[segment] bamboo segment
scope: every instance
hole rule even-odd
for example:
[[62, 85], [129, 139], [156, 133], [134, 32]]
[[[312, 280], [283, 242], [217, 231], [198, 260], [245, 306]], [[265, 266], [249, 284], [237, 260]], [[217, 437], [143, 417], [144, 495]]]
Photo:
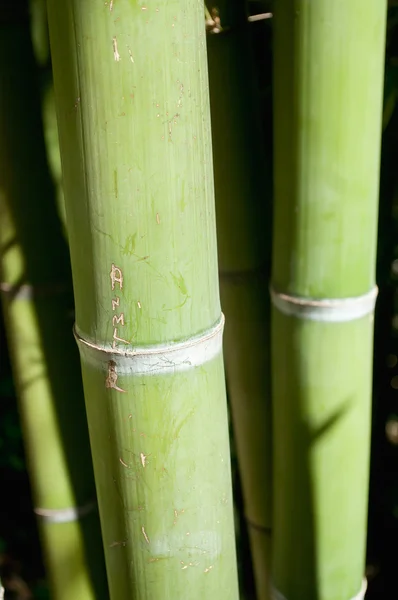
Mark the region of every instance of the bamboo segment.
[[272, 344], [274, 439], [274, 492], [273, 581], [275, 596], [293, 600], [346, 600], [363, 598], [365, 590], [362, 579], [364, 571], [368, 484], [375, 261], [386, 2], [314, 2], [282, 0], [275, 7], [274, 103], [275, 107], [275, 203], [272, 296]]
[[71, 324], [67, 316], [72, 304], [71, 281], [67, 249], [62, 236], [46, 160], [35, 67], [27, 18], [12, 19], [10, 14], [9, 22], [1, 24], [0, 49], [0, 290], [18, 394], [18, 399], [31, 482], [52, 597], [56, 600], [93, 600], [107, 597], [98, 514], [95, 509], [95, 492], [78, 354], [71, 338]]
[[223, 324], [219, 302], [203, 5], [192, 0], [160, 1], [156, 4], [118, 0], [109, 3], [49, 0], [48, 9], [69, 239], [71, 248], [76, 308], [75, 334], [80, 349], [91, 442], [111, 595], [113, 600], [199, 600], [214, 598], [237, 599], [237, 584], [228, 433], [221, 341]]
[[263, 199], [264, 189], [269, 193], [271, 177], [266, 174], [264, 151], [261, 139], [261, 126], [258, 119], [246, 21], [245, 2], [230, 2], [219, 4], [222, 33], [207, 36], [212, 126], [221, 299], [226, 318], [224, 349], [231, 407], [244, 497], [245, 510], [251, 545], [258, 600], [266, 600], [269, 596], [271, 509], [271, 409], [270, 405], [269, 306], [263, 307], [268, 295], [270, 231]]

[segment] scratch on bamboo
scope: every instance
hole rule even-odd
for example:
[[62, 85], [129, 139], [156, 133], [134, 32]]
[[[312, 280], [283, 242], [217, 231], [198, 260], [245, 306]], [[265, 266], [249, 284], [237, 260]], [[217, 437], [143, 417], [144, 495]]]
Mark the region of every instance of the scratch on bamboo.
[[208, 573], [209, 572], [213, 569], [213, 565], [210, 566], [204, 570], [204, 573]]
[[141, 530], [145, 540], [149, 545], [150, 541], [148, 535], [146, 534], [144, 526], [142, 526]]
[[115, 61], [120, 61], [121, 59], [120, 55], [118, 51], [117, 40], [116, 36], [114, 36], [112, 40], [113, 49], [114, 57]]
[[110, 548], [120, 546], [126, 546], [127, 540], [124, 540], [120, 541], [116, 541], [112, 542], [109, 546]]
[[108, 364], [108, 373], [107, 377], [105, 381], [105, 387], [109, 389], [114, 389], [119, 392], [126, 393], [126, 390], [125, 390], [121, 388], [117, 385], [118, 376], [116, 370], [116, 364], [112, 359]]

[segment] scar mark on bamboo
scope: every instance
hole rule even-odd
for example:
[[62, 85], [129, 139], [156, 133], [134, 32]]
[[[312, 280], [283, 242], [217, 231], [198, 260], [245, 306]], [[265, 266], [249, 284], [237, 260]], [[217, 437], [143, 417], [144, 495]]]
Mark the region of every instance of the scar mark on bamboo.
[[117, 267], [113, 262], [110, 274], [112, 286], [112, 292], [115, 288], [115, 285], [117, 282], [122, 290], [123, 286], [123, 275], [121, 269]]
[[158, 557], [153, 557], [147, 560], [149, 561], [146, 562], [150, 563], [159, 562], [157, 561], [164, 560], [168, 560], [172, 558], [171, 556], [162, 556]]
[[124, 546], [122, 547], [126, 546], [128, 539], [120, 541], [115, 541], [110, 544], [109, 547], [111, 548], [113, 547]]
[[181, 569], [184, 570], [188, 568], [189, 567], [195, 567], [199, 565], [199, 562], [189, 562], [187, 565], [184, 561], [180, 561], [181, 566], [182, 565]]
[[141, 463], [144, 469], [146, 467], [146, 463], [147, 457], [150, 455], [145, 455], [145, 454], [141, 452], [140, 455]]
[[115, 61], [120, 61], [121, 59], [120, 55], [118, 51], [117, 40], [116, 36], [114, 36], [112, 40], [113, 49], [114, 57]]
[[139, 301], [137, 301], [137, 305], [140, 310], [142, 307], [141, 302]]
[[156, 213], [156, 219], [158, 226], [160, 223], [160, 218], [159, 213]]
[[208, 573], [213, 569], [213, 565], [212, 565], [208, 567], [204, 570], [204, 573]]
[[146, 533], [144, 526], [142, 526], [141, 529], [143, 535], [146, 542], [149, 544], [150, 542], [148, 535]]
[[179, 511], [176, 509], [174, 509], [174, 518], [173, 525], [176, 525], [177, 523], [178, 517], [184, 513], [185, 511], [185, 509], [183, 509]]
[[118, 196], [118, 179], [117, 170], [114, 170], [114, 191], [115, 197], [117, 200]]
[[117, 384], [118, 376], [116, 370], [116, 364], [115, 362], [111, 360], [108, 364], [108, 374], [105, 383], [106, 388], [111, 389], [115, 389], [115, 390], [120, 392], [125, 393], [126, 391], [118, 386]]
[[[168, 133], [169, 141], [172, 142], [172, 137], [173, 125], [177, 125], [177, 120], [180, 116], [180, 114], [176, 113], [169, 119], [163, 122], [163, 124], [167, 123], [168, 125]], [[166, 113], [166, 116], [168, 116], [168, 113]], [[164, 136], [161, 138], [164, 139]]]
[[119, 458], [119, 462], [126, 468], [130, 468], [127, 463], [126, 464], [120, 456]]
[[134, 60], [132, 52], [130, 48], [128, 46], [128, 50], [131, 62], [134, 63]]
[[112, 299], [112, 310], [115, 311], [117, 306], [118, 307], [119, 307], [120, 301], [120, 297], [116, 297], [115, 299]]

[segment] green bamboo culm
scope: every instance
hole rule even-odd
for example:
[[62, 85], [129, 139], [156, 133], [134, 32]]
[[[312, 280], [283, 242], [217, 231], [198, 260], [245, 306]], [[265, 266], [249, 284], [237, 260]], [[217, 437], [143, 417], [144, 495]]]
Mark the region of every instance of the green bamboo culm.
[[203, 5], [192, 0], [160, 1], [155, 5], [121, 0], [111, 2], [48, 0], [48, 10], [69, 240], [71, 249], [76, 309], [75, 335], [80, 349], [87, 409], [111, 600], [201, 600], [208, 598], [238, 599], [225, 386], [221, 345], [223, 320], [220, 310], [217, 265], [209, 106]]
[[34, 61], [26, 3], [1, 4], [0, 30], [0, 289], [17, 393], [28, 466], [51, 595], [54, 600], [95, 600], [108, 598], [91, 459], [78, 352], [71, 338], [72, 321], [69, 314], [73, 305], [69, 259], [55, 206], [54, 193], [46, 159], [36, 67]]
[[[264, 190], [271, 198], [271, 173], [267, 166], [261, 133], [252, 65], [245, 1], [227, 0], [217, 4], [221, 24], [221, 33], [208, 33], [207, 40], [212, 127], [221, 299], [226, 319], [224, 346], [228, 387], [244, 498], [244, 508], [249, 533], [258, 600], [267, 600], [269, 596], [271, 514], [272, 495], [271, 484], [271, 413], [270, 390], [270, 313], [268, 301], [264, 307], [264, 300], [268, 298], [269, 262], [272, 219], [264, 200]], [[207, 6], [211, 12], [212, 6], [209, 2]]]
[[288, 600], [347, 600], [364, 597], [364, 568], [366, 537], [370, 429], [375, 263], [386, 16], [386, 2], [335, 1], [278, 0], [274, 9], [275, 205], [272, 280], [272, 361], [274, 444], [273, 587]]

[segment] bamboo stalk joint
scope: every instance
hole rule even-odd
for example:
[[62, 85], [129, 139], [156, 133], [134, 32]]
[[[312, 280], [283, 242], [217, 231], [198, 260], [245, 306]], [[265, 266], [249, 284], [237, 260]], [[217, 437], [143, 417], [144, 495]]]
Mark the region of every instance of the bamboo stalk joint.
[[90, 502], [80, 507], [69, 507], [61, 509], [54, 509], [34, 508], [34, 512], [40, 519], [49, 523], [67, 523], [79, 520], [93, 511], [96, 507], [96, 502]]
[[[362, 582], [361, 588], [359, 592], [352, 598], [349, 600], [364, 600], [367, 589], [367, 580], [365, 577]], [[275, 588], [271, 586], [271, 600], [287, 600], [284, 595]]]
[[96, 364], [104, 362], [108, 365], [112, 362], [117, 368], [117, 373], [134, 374], [154, 374], [181, 371], [194, 367], [200, 366], [216, 357], [222, 351], [222, 338], [225, 319], [222, 313], [215, 325], [201, 334], [182, 341], [169, 344], [156, 344], [123, 350], [114, 347], [110, 345], [99, 345], [83, 337], [75, 324], [74, 333], [79, 349], [92, 364]]
[[325, 322], [346, 322], [358, 319], [374, 312], [375, 305], [378, 292], [377, 285], [365, 294], [356, 297], [333, 299], [315, 299], [298, 296], [290, 295], [276, 291], [271, 284], [270, 289], [271, 301], [275, 308], [286, 315], [301, 319]]

